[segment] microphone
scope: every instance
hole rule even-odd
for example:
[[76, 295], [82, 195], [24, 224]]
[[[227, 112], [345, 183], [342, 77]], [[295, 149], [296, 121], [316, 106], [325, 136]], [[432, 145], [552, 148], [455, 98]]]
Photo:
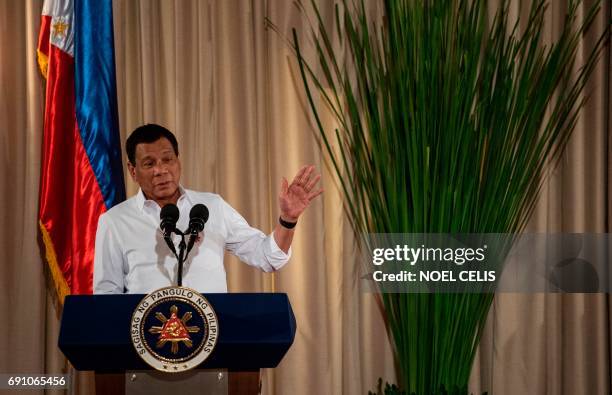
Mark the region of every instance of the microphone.
[[171, 238], [171, 234], [175, 229], [175, 227], [180, 215], [180, 213], [177, 206], [171, 203], [166, 205], [161, 209], [160, 216], [160, 227], [163, 232], [163, 236], [166, 243], [172, 252], [176, 255], [176, 250]]
[[204, 204], [197, 204], [192, 207], [189, 215], [190, 217], [188, 232], [190, 236], [187, 248], [187, 255], [193, 247], [199, 233], [203, 231], [205, 224], [209, 217], [209, 211]]
[[204, 229], [205, 224], [207, 221], [209, 216], [209, 212], [207, 208], [204, 204], [197, 204], [192, 207], [189, 215], [190, 217], [189, 226], [189, 230], [192, 235], [194, 234], [196, 235]]

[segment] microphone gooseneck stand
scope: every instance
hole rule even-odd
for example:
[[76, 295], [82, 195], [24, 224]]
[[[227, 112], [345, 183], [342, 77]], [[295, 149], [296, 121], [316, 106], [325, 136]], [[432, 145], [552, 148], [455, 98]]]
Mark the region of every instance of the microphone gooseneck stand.
[[186, 246], [185, 239], [185, 233], [181, 232], [181, 240], [179, 244], [178, 268], [177, 280], [177, 284], [179, 287], [182, 286], [182, 282], [183, 264], [187, 257], [187, 254], [185, 254], [184, 255]]
[[[169, 233], [164, 235], [164, 239], [176, 257], [178, 261], [177, 286], [182, 286], [182, 275], [184, 262], [187, 258], [188, 250], [186, 255], [185, 252], [187, 245], [185, 241], [185, 237], [186, 233], [179, 230], [175, 228]], [[175, 233], [181, 237], [181, 240], [179, 244], [179, 253], [177, 253], [174, 247], [174, 244], [171, 238], [171, 233]]]
[[[173, 204], [168, 204], [162, 208], [160, 215], [161, 219], [160, 226], [163, 232], [163, 237], [166, 243], [178, 260], [177, 285], [182, 287], [183, 267], [185, 262], [198, 237], [199, 232], [203, 231], [206, 221], [208, 220], [209, 214], [207, 207], [202, 204], [197, 204], [193, 206], [190, 212], [190, 216], [189, 227], [183, 232], [176, 228], [176, 224], [180, 215], [178, 208]], [[181, 238], [179, 245], [179, 253], [177, 254], [172, 237], [172, 233], [178, 234]], [[189, 235], [189, 242], [185, 243], [185, 236]]]

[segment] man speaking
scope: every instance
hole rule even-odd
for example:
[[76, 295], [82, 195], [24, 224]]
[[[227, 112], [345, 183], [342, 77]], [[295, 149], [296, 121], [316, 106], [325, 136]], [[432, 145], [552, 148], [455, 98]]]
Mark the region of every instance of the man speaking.
[[[313, 166], [306, 166], [300, 169], [290, 184], [283, 178], [278, 199], [280, 216], [272, 234], [268, 235], [250, 226], [243, 217], [217, 194], [193, 191], [180, 186], [181, 166], [177, 138], [168, 130], [160, 125], [148, 124], [134, 130], [125, 143], [129, 172], [132, 178], [140, 187], [138, 193], [100, 216], [96, 235], [94, 269], [94, 293], [148, 293], [159, 288], [176, 285], [178, 273], [177, 260], [160, 227], [160, 214], [163, 207], [169, 204], [177, 205], [179, 214], [176, 229], [187, 229], [189, 225], [189, 215], [193, 206], [204, 205], [208, 212], [208, 219], [203, 232], [198, 235], [182, 271], [182, 285], [200, 292], [227, 292], [226, 275], [223, 262], [225, 248], [246, 263], [267, 272], [277, 270], [286, 264], [291, 254], [291, 243], [298, 218], [314, 199], [323, 192], [318, 186], [320, 175], [315, 174]], [[181, 237], [174, 235], [171, 245], [179, 241]]]

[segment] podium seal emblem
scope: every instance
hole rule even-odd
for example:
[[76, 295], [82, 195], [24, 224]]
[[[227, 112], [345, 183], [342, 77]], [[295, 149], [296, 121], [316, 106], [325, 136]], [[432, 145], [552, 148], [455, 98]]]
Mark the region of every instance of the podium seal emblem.
[[206, 360], [215, 348], [218, 337], [218, 320], [214, 310], [206, 298], [191, 288], [173, 286], [160, 289], [146, 295], [136, 307], [132, 317], [130, 331], [132, 342], [138, 355], [149, 365], [157, 370], [167, 372], [182, 372], [196, 367]]

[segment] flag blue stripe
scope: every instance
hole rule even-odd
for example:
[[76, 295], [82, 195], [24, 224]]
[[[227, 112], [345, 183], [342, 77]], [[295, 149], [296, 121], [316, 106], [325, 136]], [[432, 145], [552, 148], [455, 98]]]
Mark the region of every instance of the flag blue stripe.
[[119, 131], [115, 71], [114, 41], [111, 0], [74, 0], [74, 25], [75, 39], [74, 43], [76, 116], [83, 144], [96, 177], [107, 209], [125, 199], [125, 187], [122, 168], [120, 135]]

